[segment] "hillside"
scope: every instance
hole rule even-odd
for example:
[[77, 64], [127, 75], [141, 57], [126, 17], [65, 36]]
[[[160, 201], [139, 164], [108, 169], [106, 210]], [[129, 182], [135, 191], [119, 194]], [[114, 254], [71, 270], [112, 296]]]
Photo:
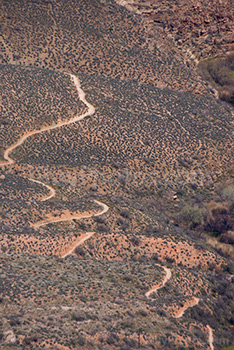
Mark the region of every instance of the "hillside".
[[[1, 80], [0, 153], [0, 194], [1, 198], [0, 249], [1, 270], [0, 275], [0, 349], [123, 349], [221, 349], [233, 343], [233, 244], [234, 220], [233, 149], [233, 115], [228, 107], [215, 97], [207, 83], [168, 36], [168, 27], [151, 26], [143, 9], [152, 8], [153, 3], [130, 4], [104, 0], [78, 1], [2, 0], [0, 69]], [[166, 1], [163, 5], [170, 14], [170, 5]], [[181, 33], [186, 44], [188, 39]]]

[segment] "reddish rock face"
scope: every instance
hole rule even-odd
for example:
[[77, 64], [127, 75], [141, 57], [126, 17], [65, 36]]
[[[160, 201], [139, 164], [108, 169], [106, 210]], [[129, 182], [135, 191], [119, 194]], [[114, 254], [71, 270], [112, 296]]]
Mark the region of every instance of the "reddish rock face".
[[169, 0], [152, 0], [140, 2], [136, 0], [115, 0], [129, 9], [140, 14], [152, 25], [163, 28], [166, 33], [175, 43], [179, 47], [183, 49], [187, 53], [189, 57], [199, 60], [204, 59], [210, 56], [215, 56], [223, 54], [234, 49], [234, 12], [232, 0], [226, 0], [222, 1], [214, 0], [202, 0], [198, 1], [194, 0], [189, 1], [183, 0], [179, 0], [172, 2]]

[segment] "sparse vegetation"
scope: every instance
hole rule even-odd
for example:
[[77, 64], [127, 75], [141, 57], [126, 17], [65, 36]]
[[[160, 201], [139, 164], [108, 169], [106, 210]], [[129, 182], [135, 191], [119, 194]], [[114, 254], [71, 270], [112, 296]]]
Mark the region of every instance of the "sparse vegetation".
[[[156, 15], [150, 25], [112, 0], [67, 0], [65, 7], [58, 1], [24, 0], [11, 2], [3, 0], [1, 18], [0, 63], [2, 87], [0, 127], [0, 155], [1, 159], [0, 180], [1, 215], [0, 234], [0, 347], [9, 350], [13, 347], [21, 349], [101, 349], [105, 350], [126, 349], [207, 349], [209, 340], [207, 325], [213, 328], [215, 348], [217, 339], [227, 339], [226, 345], [230, 345], [233, 322], [233, 268], [226, 257], [234, 241], [234, 191], [231, 183], [233, 154], [233, 118], [226, 105], [214, 99], [205, 83], [172, 43], [165, 36], [171, 21], [164, 21], [156, 5], [150, 7], [149, 18]], [[212, 78], [227, 86], [231, 81], [232, 61], [212, 61], [211, 67], [217, 69]], [[6, 149], [27, 132], [39, 130], [46, 125], [60, 125], [57, 129], [40, 132], [25, 139], [10, 155], [15, 162], [5, 164], [7, 157]], [[86, 112], [90, 103], [95, 107], [95, 113], [86, 118], [65, 126], [59, 123]], [[101, 201], [110, 207], [108, 211], [97, 217], [100, 206], [94, 200]], [[170, 19], [174, 17], [175, 4], [170, 4]], [[137, 5], [140, 13], [150, 2]], [[178, 17], [171, 32], [178, 29]], [[81, 88], [88, 102], [82, 102]], [[154, 29], [162, 21], [164, 29]], [[48, 191], [56, 192], [48, 201]], [[50, 222], [56, 219], [66, 218], [63, 222]], [[201, 241], [205, 236], [211, 247]], [[78, 214], [84, 214], [85, 218], [79, 219]], [[39, 221], [43, 226], [35, 226]]]

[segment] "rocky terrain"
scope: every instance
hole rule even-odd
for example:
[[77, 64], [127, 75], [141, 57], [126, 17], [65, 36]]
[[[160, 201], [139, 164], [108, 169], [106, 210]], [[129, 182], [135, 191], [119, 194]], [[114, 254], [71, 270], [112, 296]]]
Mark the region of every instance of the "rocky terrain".
[[165, 33], [168, 39], [172, 40], [190, 62], [193, 61], [197, 62], [209, 57], [221, 56], [234, 49], [234, 10], [232, 0], [203, 0], [199, 1], [195, 0], [188, 1], [180, 0], [172, 2], [169, 0], [158, 1], [160, 0], [116, 0], [117, 3], [142, 16], [148, 27], [151, 32]]
[[[123, 349], [224, 349], [233, 343], [233, 260], [234, 204], [233, 165], [233, 115], [228, 107], [215, 97], [206, 81], [201, 77], [185, 54], [199, 46], [196, 59], [228, 50], [227, 44], [232, 24], [231, 5], [207, 6], [207, 14], [200, 20], [202, 12], [207, 4], [203, 2], [177, 5], [181, 10], [176, 18], [176, 4], [151, 2], [92, 0], [66, 1], [66, 6], [60, 1], [2, 1], [0, 72], [1, 76], [0, 181], [1, 210], [0, 237], [0, 349]], [[212, 22], [219, 30], [222, 46], [208, 40]], [[186, 19], [181, 27], [182, 51], [175, 33], [180, 27], [182, 18]], [[190, 35], [194, 35], [195, 27], [199, 28], [199, 35], [192, 44]], [[207, 42], [200, 38], [204, 29]], [[221, 21], [227, 25], [222, 33]]]
[[117, 3], [127, 8], [128, 10], [141, 16], [150, 37], [155, 39], [159, 34], [163, 41], [167, 40], [167, 46], [170, 47], [174, 44], [174, 51], [178, 56], [181, 53], [186, 65], [197, 70], [206, 81], [210, 83], [209, 90], [221, 99], [233, 105], [233, 89], [234, 81], [232, 72], [233, 68], [234, 36], [234, 8], [231, 0], [220, 1], [216, 0], [209, 1], [205, 0], [197, 1], [193, 0], [189, 2], [181, 0], [172, 3], [169, 1], [145, 0], [141, 1], [133, 0], [116, 0]]

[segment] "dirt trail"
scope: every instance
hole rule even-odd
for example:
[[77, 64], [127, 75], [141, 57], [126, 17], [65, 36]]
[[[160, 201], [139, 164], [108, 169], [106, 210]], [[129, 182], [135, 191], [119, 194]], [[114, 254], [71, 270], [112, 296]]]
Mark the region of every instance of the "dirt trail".
[[159, 266], [163, 268], [166, 274], [166, 275], [163, 280], [160, 284], [154, 286], [146, 293], [145, 294], [145, 295], [148, 299], [149, 297], [152, 293], [157, 291], [159, 289], [164, 287], [164, 286], [171, 277], [171, 271], [167, 268], [161, 265], [157, 264]]
[[175, 318], [179, 318], [183, 316], [185, 311], [189, 308], [192, 307], [193, 307], [199, 303], [200, 299], [195, 297], [194, 296], [193, 300], [190, 301], [183, 306], [175, 317]]
[[214, 342], [213, 335], [213, 330], [208, 324], [207, 327], [209, 334], [209, 345], [211, 350], [215, 350], [214, 349], [213, 340]]
[[27, 178], [31, 181], [39, 184], [46, 187], [50, 192], [50, 195], [48, 195], [41, 199], [41, 201], [46, 201], [54, 197], [56, 193], [56, 191], [50, 186], [38, 180], [33, 179], [31, 178]]
[[105, 204], [97, 200], [94, 200], [94, 202], [101, 206], [103, 208], [101, 212], [97, 213], [87, 213], [87, 212], [83, 214], [70, 214], [66, 215], [63, 217], [51, 217], [40, 221], [31, 225], [34, 229], [38, 229], [39, 227], [47, 225], [51, 223], [61, 222], [70, 220], [74, 219], [79, 220], [87, 218], [95, 217], [100, 216], [107, 212], [109, 209], [109, 207]]
[[76, 248], [82, 244], [96, 233], [94, 232], [88, 232], [83, 234], [82, 234], [75, 243], [65, 254], [61, 255], [61, 258], [65, 258], [66, 257], [72, 253], [73, 253]]
[[95, 112], [95, 108], [91, 104], [86, 101], [85, 94], [81, 87], [80, 83], [78, 79], [75, 75], [69, 74], [73, 81], [76, 87], [80, 100], [88, 107], [88, 111], [84, 113], [81, 115], [77, 115], [71, 119], [67, 121], [62, 121], [57, 124], [52, 125], [50, 126], [42, 127], [42, 128], [38, 130], [34, 130], [25, 134], [15, 143], [9, 147], [4, 151], [4, 159], [7, 161], [2, 161], [0, 162], [0, 166], [2, 166], [9, 165], [14, 163], [14, 160], [9, 156], [11, 152], [24, 143], [26, 139], [30, 137], [31, 136], [42, 133], [47, 131], [52, 130], [59, 128], [63, 126], [69, 125], [82, 120], [88, 116], [92, 116]]
[[[167, 268], [161, 265], [157, 264], [159, 266], [163, 268], [166, 274], [162, 282], [157, 285], [153, 286], [145, 295], [148, 299], [152, 293], [157, 291], [158, 289], [163, 288], [168, 281], [171, 277], [172, 275], [170, 269]], [[175, 318], [179, 318], [183, 316], [184, 312], [189, 308], [194, 306], [198, 304], [200, 299], [195, 297], [194, 297], [192, 301], [190, 301], [183, 306], [178, 313], [175, 317]]]
[[[163, 280], [160, 284], [157, 285], [152, 287], [145, 295], [148, 299], [152, 293], [157, 291], [158, 289], [163, 288], [168, 281], [171, 277], [172, 276], [171, 271], [167, 268], [159, 264], [156, 264], [159, 266], [163, 268], [166, 274]], [[194, 296], [192, 301], [190, 301], [183, 306], [175, 317], [176, 318], [181, 318], [184, 314], [185, 312], [188, 308], [196, 306], [199, 303], [200, 299]], [[209, 334], [209, 346], [211, 350], [214, 350], [213, 339], [213, 331], [212, 329], [208, 324], [207, 327]]]

